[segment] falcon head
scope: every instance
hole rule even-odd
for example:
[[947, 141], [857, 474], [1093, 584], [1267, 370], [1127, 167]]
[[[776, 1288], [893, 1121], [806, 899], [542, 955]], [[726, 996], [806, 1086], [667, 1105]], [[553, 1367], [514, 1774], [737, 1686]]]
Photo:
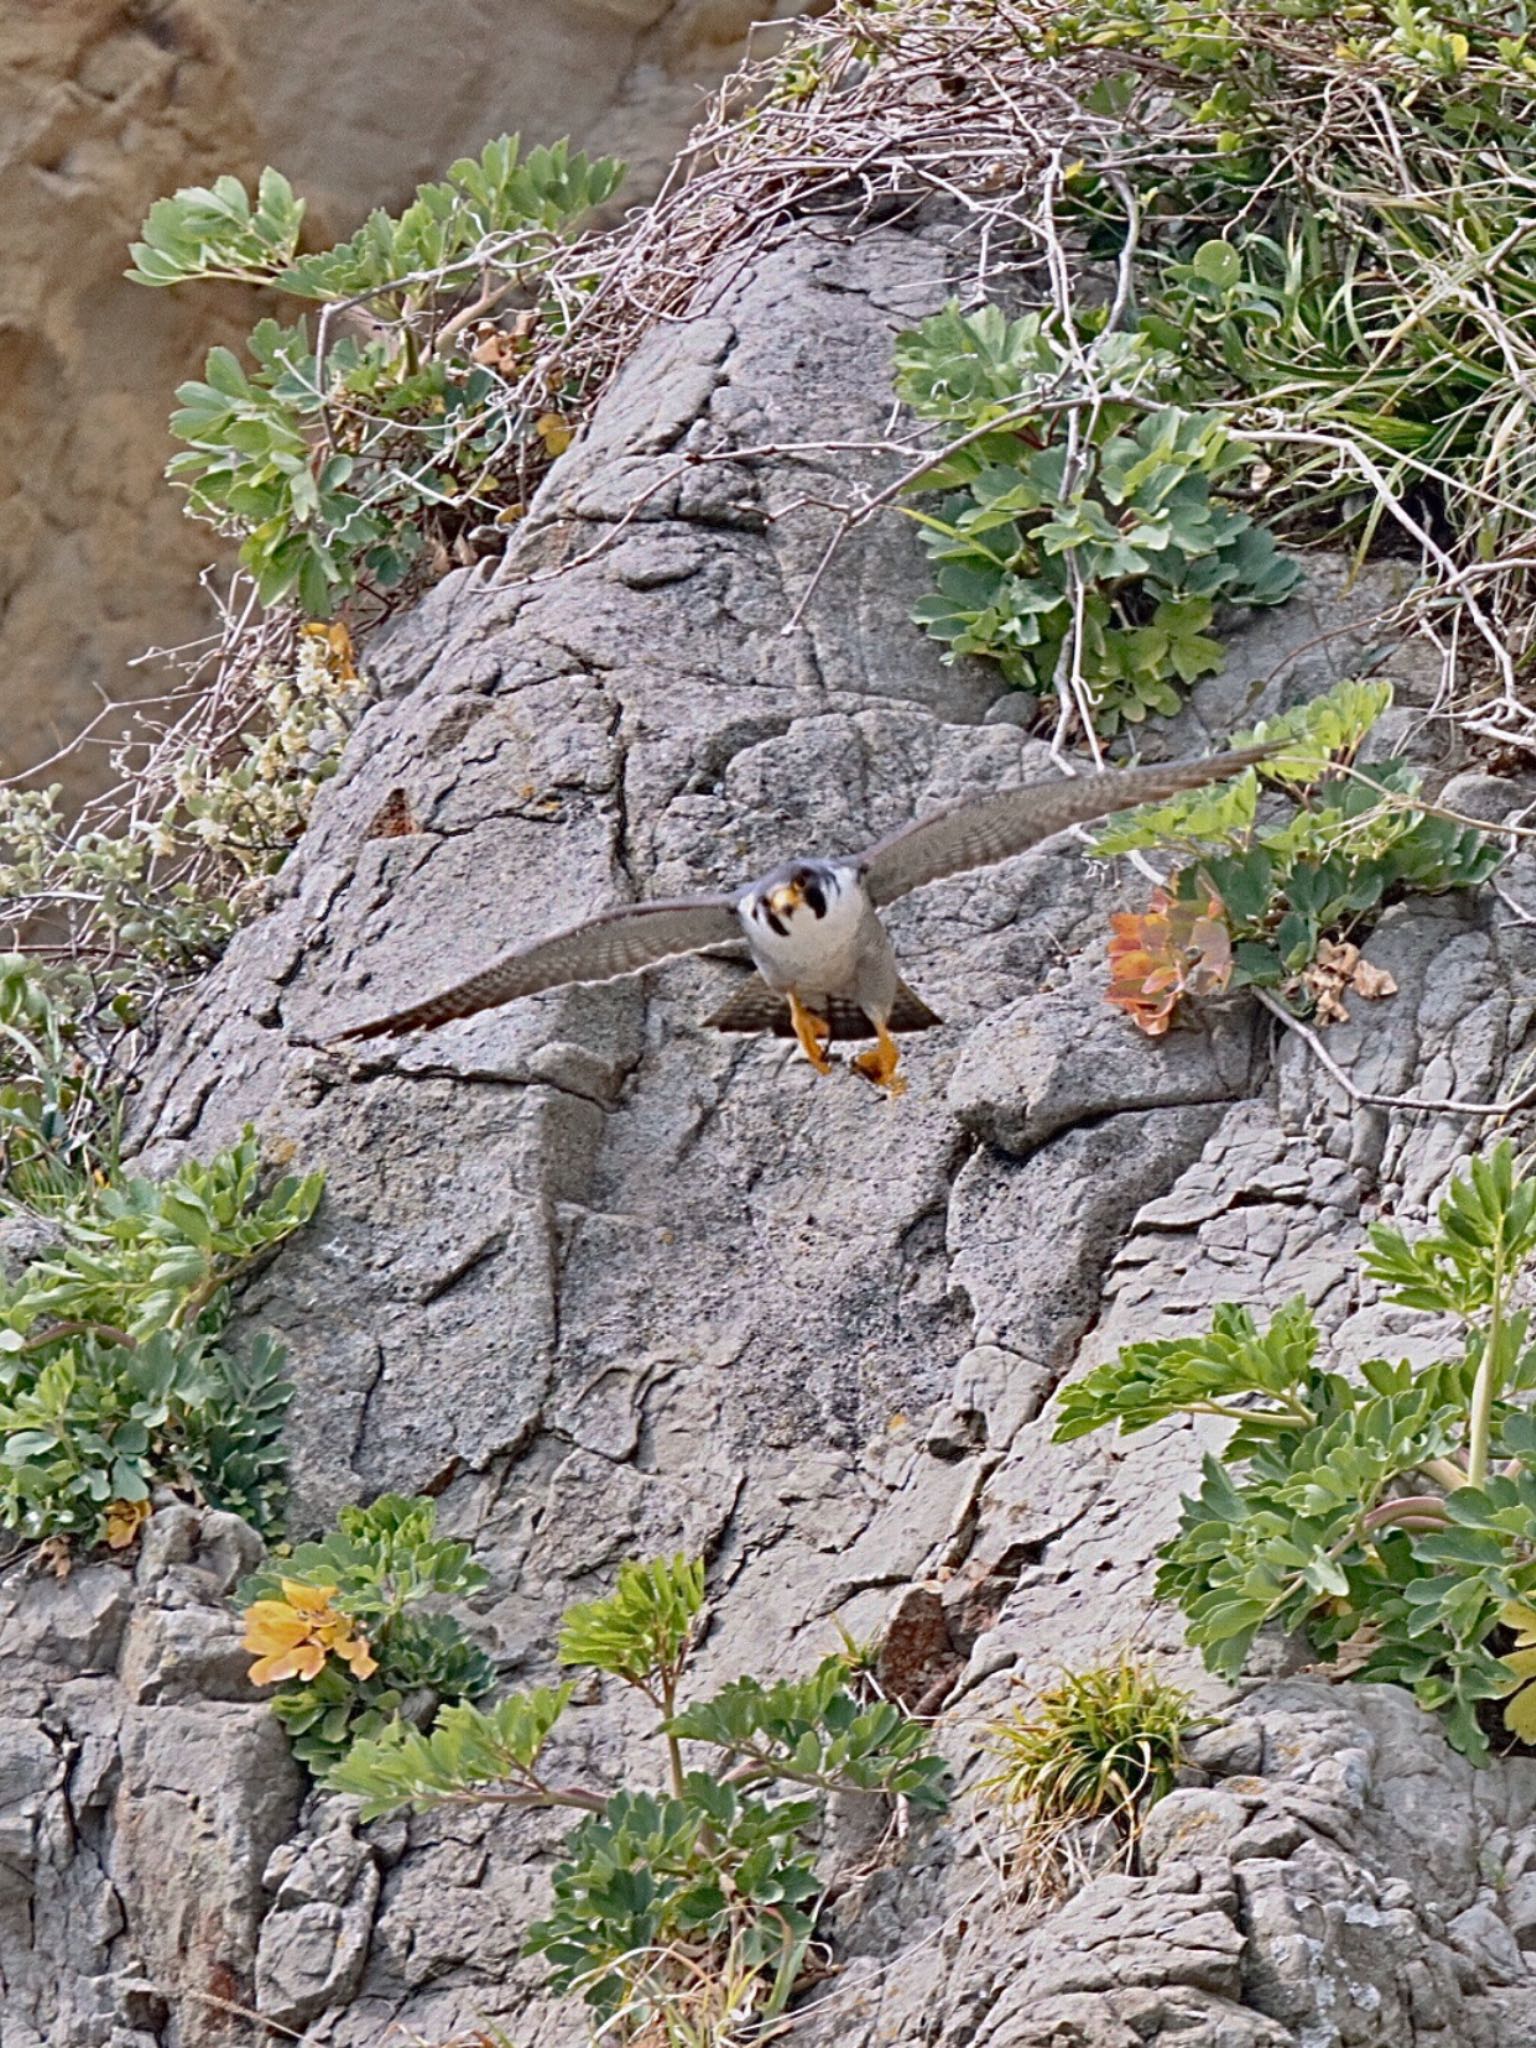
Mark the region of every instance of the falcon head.
[[844, 894], [847, 878], [830, 863], [803, 860], [789, 863], [762, 878], [749, 893], [743, 905], [751, 918], [765, 922], [780, 938], [788, 936], [790, 925], [803, 911], [810, 921], [820, 922]]

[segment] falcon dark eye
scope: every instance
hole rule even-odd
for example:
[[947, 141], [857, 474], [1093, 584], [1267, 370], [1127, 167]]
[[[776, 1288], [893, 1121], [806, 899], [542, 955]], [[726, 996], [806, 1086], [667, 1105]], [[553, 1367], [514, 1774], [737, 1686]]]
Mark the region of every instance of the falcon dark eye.
[[827, 907], [826, 896], [819, 883], [814, 878], [808, 878], [802, 889], [803, 900], [818, 920], [825, 916]]

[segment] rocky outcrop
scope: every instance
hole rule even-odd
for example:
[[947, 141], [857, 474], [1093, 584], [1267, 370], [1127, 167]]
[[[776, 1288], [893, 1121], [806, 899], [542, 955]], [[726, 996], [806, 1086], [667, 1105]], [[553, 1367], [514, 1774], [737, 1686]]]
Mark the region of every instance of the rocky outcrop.
[[261, 1553], [257, 1539], [236, 1517], [169, 1508], [149, 1524], [135, 1574], [114, 1563], [90, 1565], [58, 1580], [37, 1567], [12, 1570], [0, 1586], [0, 1979], [6, 2048], [98, 2044], [142, 2048], [166, 2038], [221, 2048], [248, 2039], [258, 1937], [267, 1904], [261, 1882], [268, 1860], [294, 1830], [303, 1786], [284, 1734], [244, 1676], [239, 1623], [226, 1596]]
[[[0, 555], [0, 775], [30, 767], [50, 755], [108, 700], [150, 694], [156, 672], [126, 667], [150, 646], [173, 647], [208, 631], [212, 615], [196, 584], [203, 565], [231, 557], [208, 526], [190, 524], [161, 474], [173, 447], [165, 428], [175, 389], [218, 343], [236, 347], [260, 313], [256, 297], [230, 288], [154, 293], [126, 283], [127, 250], [152, 202], [179, 187], [277, 164], [308, 197], [317, 234], [348, 235], [373, 206], [404, 204], [419, 181], [506, 129], [546, 142], [562, 134], [632, 162], [624, 204], [650, 196], [710, 90], [743, 53], [750, 25], [805, 13], [807, 0], [528, 0], [511, 11], [476, 0], [443, 0], [426, 35], [412, 0], [373, 0], [364, 17], [341, 0], [56, 0], [0, 8], [0, 268], [8, 283], [0, 323], [0, 507], [7, 543]], [[92, 748], [58, 770], [75, 797], [110, 781], [103, 752]], [[771, 47], [772, 27], [757, 31], [752, 47]]]
[[[1271, 1308], [1300, 1292], [1349, 1357], [1414, 1341], [1362, 1288], [1355, 1256], [1372, 1213], [1419, 1214], [1476, 1133], [1466, 1118], [1352, 1103], [1305, 1049], [1241, 1006], [1149, 1057], [1102, 1004], [1096, 964], [1118, 885], [1065, 843], [909, 898], [891, 920], [909, 977], [948, 1022], [909, 1044], [910, 1096], [889, 1104], [844, 1071], [821, 1081], [780, 1042], [718, 1039], [698, 1024], [731, 979], [729, 963], [678, 963], [643, 981], [557, 993], [390, 1048], [338, 1054], [326, 1037], [609, 900], [733, 881], [801, 846], [854, 847], [925, 807], [1048, 768], [983, 672], [943, 668], [905, 619], [924, 572], [906, 526], [863, 527], [834, 557], [796, 632], [783, 631], [826, 541], [825, 515], [782, 510], [842, 494], [860, 459], [803, 447], [879, 433], [891, 334], [945, 296], [948, 240], [889, 228], [854, 245], [802, 231], [742, 278], [712, 318], [657, 333], [550, 479], [505, 577], [453, 576], [379, 650], [379, 692], [266, 919], [243, 934], [185, 1009], [137, 1112], [147, 1161], [212, 1150], [252, 1119], [275, 1153], [328, 1173], [320, 1218], [246, 1294], [245, 1312], [292, 1347], [299, 1527], [378, 1487], [430, 1488], [493, 1573], [477, 1626], [513, 1683], [548, 1674], [555, 1616], [635, 1553], [707, 1551], [713, 1604], [701, 1676], [805, 1669], [848, 1629], [885, 1638], [884, 1670], [905, 1696], [945, 1693], [942, 1736], [962, 1781], [956, 1819], [918, 1831], [897, 1868], [849, 1870], [835, 1918], [842, 1972], [805, 2019], [807, 2041], [963, 2048], [1494, 2048], [1531, 2032], [1535, 1781], [1528, 1763], [1473, 1775], [1404, 1696], [1272, 1673], [1239, 1705], [1198, 1675], [1173, 1617], [1150, 1602], [1151, 1563], [1204, 1441], [1188, 1426], [1053, 1446], [1051, 1394], [1125, 1341], [1185, 1328], [1223, 1297]], [[234, 1842], [219, 1924], [262, 2009], [326, 2048], [371, 2048], [394, 2022], [435, 2043], [499, 2025], [524, 2048], [564, 2048], [582, 2029], [516, 1954], [564, 1827], [557, 1817], [446, 1813], [358, 1833], [339, 1801], [313, 1800], [291, 1829], [293, 1786], [272, 1769], [276, 1805]], [[978, 1730], [1023, 1680], [1131, 1641], [1198, 1686], [1225, 1717], [1148, 1839], [1146, 1876], [1106, 1875], [1030, 1929], [992, 1876], [994, 1815], [972, 1797]], [[1533, 937], [1498, 905], [1447, 899], [1392, 912], [1369, 947], [1402, 991], [1328, 1034], [1333, 1056], [1369, 1090], [1494, 1097], [1529, 1048]], [[1165, 743], [1187, 751], [1360, 661], [1373, 595], [1321, 562], [1298, 601], [1245, 635]], [[169, 2048], [213, 2038], [138, 1901], [122, 1901], [88, 1971], [121, 1966], [165, 2001], [139, 2028]], [[626, 1754], [623, 1703], [594, 1686], [566, 1736], [586, 1772], [612, 1782]], [[70, 2042], [106, 2043], [62, 1918], [33, 1937], [84, 2016]], [[140, 1716], [252, 1713], [224, 1693], [198, 1708], [163, 1674]], [[374, 821], [399, 788], [418, 830], [381, 835]], [[90, 1681], [121, 1699], [124, 1667], [102, 1646]], [[250, 1779], [244, 1764], [213, 1774], [209, 1810]], [[1429, 687], [1398, 657], [1407, 724]], [[736, 462], [732, 448], [796, 445], [794, 457]], [[168, 1861], [159, 1913], [190, 1904]]]
[[1201, 2048], [1378, 2048], [1402, 2041], [1418, 2048], [1506, 2048], [1536, 2020], [1536, 1953], [1521, 1885], [1536, 1856], [1536, 1763], [1479, 1774], [1448, 1750], [1438, 1730], [1394, 1687], [1344, 1687], [1293, 1678], [1253, 1690], [1235, 1716], [1192, 1746], [1207, 1785], [1174, 1791], [1153, 1812], [1140, 1849], [1145, 1875], [1102, 1874], [1022, 1938], [1006, 1891], [975, 1849], [943, 1870], [889, 1874], [871, 1883], [850, 1915], [845, 1938], [865, 1946], [803, 2038], [809, 2043], [926, 2042], [942, 2048], [1126, 2048], [1166, 2040]]

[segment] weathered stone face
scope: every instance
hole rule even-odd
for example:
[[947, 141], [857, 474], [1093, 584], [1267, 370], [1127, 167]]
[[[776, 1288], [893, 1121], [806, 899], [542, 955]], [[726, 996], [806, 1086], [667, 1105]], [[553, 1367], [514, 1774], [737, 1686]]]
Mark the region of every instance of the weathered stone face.
[[[720, 462], [735, 447], [874, 437], [886, 419], [890, 336], [946, 295], [945, 242], [888, 230], [852, 247], [798, 232], [697, 322], [655, 335], [547, 485], [509, 578], [453, 577], [379, 649], [382, 701], [358, 732], [275, 905], [188, 1002], [137, 1112], [147, 1162], [215, 1149], [252, 1119], [277, 1155], [328, 1171], [320, 1218], [246, 1294], [245, 1314], [293, 1347], [299, 1533], [360, 1492], [431, 1485], [494, 1574], [479, 1625], [516, 1683], [549, 1675], [556, 1615], [636, 1554], [707, 1551], [713, 1608], [700, 1679], [804, 1669], [835, 1644], [831, 1617], [868, 1636], [896, 1612], [884, 1669], [905, 1695], [954, 1679], [942, 1733], [962, 1785], [956, 1821], [916, 1829], [906, 1859], [847, 1890], [831, 1929], [846, 1967], [806, 2042], [944, 2048], [1503, 2048], [1536, 2024], [1525, 1877], [1536, 1865], [1533, 1767], [1472, 1773], [1401, 1694], [1280, 1676], [1198, 1751], [1206, 1776], [1162, 1810], [1140, 1879], [1107, 1874], [1035, 1929], [1021, 1927], [988, 1861], [994, 1817], [969, 1805], [982, 1726], [1023, 1679], [1135, 1645], [1199, 1684], [1174, 1616], [1151, 1605], [1151, 1564], [1202, 1449], [1192, 1428], [1051, 1445], [1051, 1393], [1124, 1342], [1186, 1329], [1222, 1298], [1271, 1308], [1301, 1292], [1350, 1358], [1416, 1341], [1361, 1295], [1356, 1256], [1373, 1207], [1420, 1213], [1478, 1128], [1464, 1118], [1352, 1107], [1295, 1040], [1279, 1046], [1239, 1007], [1150, 1058], [1101, 1002], [1105, 914], [1123, 886], [1063, 844], [907, 899], [890, 920], [907, 977], [948, 1021], [910, 1043], [911, 1094], [891, 1105], [844, 1071], [820, 1081], [780, 1042], [723, 1040], [698, 1028], [733, 970], [691, 961], [635, 982], [552, 994], [364, 1057], [322, 1050], [324, 1038], [618, 898], [725, 884], [800, 851], [844, 851], [949, 798], [1049, 770], [979, 669], [947, 671], [905, 618], [925, 571], [905, 524], [863, 527], [836, 555], [796, 634], [781, 631], [826, 544], [826, 516], [770, 517], [783, 505], [886, 479], [847, 454]], [[430, 2041], [498, 2023], [524, 2048], [565, 2048], [582, 2030], [516, 1954], [565, 1826], [559, 1817], [448, 1813], [368, 1832], [366, 1856], [336, 1802], [316, 1800], [266, 1864], [265, 1918], [248, 1881], [290, 1813], [233, 1814], [238, 1775], [210, 1795], [237, 1858], [223, 1906], [264, 2009], [336, 2048], [371, 2048], [394, 2020]], [[1372, 1089], [1490, 1098], [1529, 1039], [1532, 937], [1488, 906], [1443, 900], [1392, 912], [1369, 948], [1402, 991], [1328, 1034], [1333, 1055]], [[152, 1782], [134, 1717], [216, 1714], [252, 1727], [197, 1625], [147, 1620], [95, 1595], [70, 1628], [102, 1692], [98, 1806], [122, 1814], [114, 1771]], [[1296, 604], [1245, 634], [1166, 743], [1183, 753], [1352, 669], [1372, 600], [1323, 563]], [[45, 1952], [98, 2048], [97, 1979], [120, 1958], [165, 1970], [136, 1893], [84, 1966], [53, 1932]], [[638, 1725], [616, 1688], [591, 1688], [563, 1731], [570, 1768], [614, 1783]], [[20, 1704], [27, 1811], [51, 1796], [40, 1706]], [[213, 1693], [198, 1707], [162, 1666], [184, 1652]], [[835, 1817], [850, 1866], [868, 1855], [867, 1816]], [[396, 787], [421, 830], [372, 836]], [[207, 2039], [175, 1999], [164, 2048]], [[616, 544], [560, 577], [540, 566], [608, 539]]]

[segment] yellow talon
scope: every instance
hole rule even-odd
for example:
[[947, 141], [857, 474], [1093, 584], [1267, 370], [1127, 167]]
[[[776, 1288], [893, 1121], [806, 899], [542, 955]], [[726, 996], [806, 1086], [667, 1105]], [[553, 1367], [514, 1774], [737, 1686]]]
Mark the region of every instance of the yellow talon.
[[893, 1099], [906, 1093], [907, 1081], [896, 1073], [900, 1058], [900, 1048], [883, 1023], [876, 1023], [877, 1047], [856, 1056], [851, 1063], [854, 1070], [885, 1091]]
[[800, 1048], [818, 1073], [825, 1075], [832, 1071], [832, 1063], [824, 1049], [831, 1039], [831, 1023], [804, 1007], [792, 992], [789, 998], [792, 1022]]

